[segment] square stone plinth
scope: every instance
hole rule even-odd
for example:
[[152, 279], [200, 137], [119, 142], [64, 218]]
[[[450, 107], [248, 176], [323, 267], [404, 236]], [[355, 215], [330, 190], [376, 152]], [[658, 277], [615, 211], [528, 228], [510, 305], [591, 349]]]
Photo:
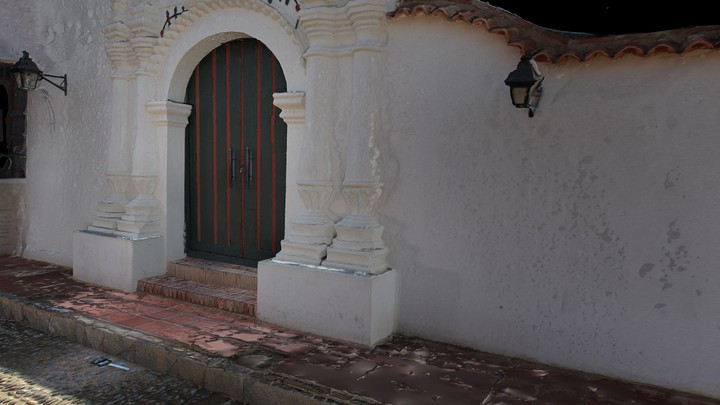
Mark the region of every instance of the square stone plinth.
[[369, 346], [373, 346], [394, 333], [396, 313], [396, 271], [388, 270], [379, 274], [360, 273], [300, 264], [280, 262], [271, 259], [258, 263], [258, 281], [257, 316], [261, 320], [299, 330]]
[[79, 280], [128, 292], [136, 292], [138, 280], [152, 276], [165, 273], [164, 246], [164, 238], [158, 237], [134, 240], [84, 231], [75, 231], [73, 235], [73, 277]]

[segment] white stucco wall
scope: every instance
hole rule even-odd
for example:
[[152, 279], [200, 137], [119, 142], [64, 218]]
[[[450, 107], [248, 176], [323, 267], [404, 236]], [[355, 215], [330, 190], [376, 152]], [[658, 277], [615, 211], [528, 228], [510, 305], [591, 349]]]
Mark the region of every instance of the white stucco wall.
[[545, 77], [544, 94], [535, 118], [512, 106], [504, 80], [520, 58], [519, 50], [505, 45], [503, 37], [464, 23], [451, 23], [440, 17], [411, 17], [391, 22], [386, 85], [391, 102], [389, 139], [383, 147], [385, 198], [380, 210], [392, 266], [399, 271], [399, 332], [624, 378], [720, 396], [720, 350], [720, 319], [716, 316], [720, 300], [720, 213], [716, 201], [720, 193], [720, 144], [717, 100], [720, 57], [716, 51], [696, 51], [685, 56], [661, 55], [645, 58], [629, 56], [615, 62], [599, 57], [588, 63], [538, 64]]
[[45, 0], [29, 0], [21, 2], [10, 0], [0, 0], [0, 7], [14, 12], [0, 14], [3, 35], [0, 41], [0, 59], [11, 62], [17, 61], [25, 49], [45, 73], [59, 75], [68, 74], [68, 96], [48, 83], [41, 83], [39, 89], [28, 94], [27, 121], [26, 219], [25, 256], [66, 265], [72, 262], [72, 231], [86, 227], [99, 202], [107, 192], [104, 178], [110, 104], [110, 70], [104, 50], [102, 28], [110, 11], [110, 2], [78, 1], [62, 1], [51, 7]]
[[[720, 138], [716, 99], [720, 56], [716, 51], [698, 51], [682, 56], [626, 57], [618, 61], [597, 58], [588, 63], [539, 64], [545, 78], [543, 97], [535, 118], [511, 106], [504, 80], [520, 59], [518, 50], [506, 45], [503, 37], [464, 23], [451, 23], [440, 17], [412, 17], [391, 21], [387, 56], [387, 137], [379, 139], [383, 192], [379, 213], [391, 265], [398, 273], [398, 332], [644, 382], [720, 396], [720, 351], [720, 321], [715, 314], [720, 303], [720, 248], [720, 212], [715, 201], [720, 194]], [[102, 28], [108, 21], [111, 2], [61, 1], [52, 9], [45, 0], [0, 1], [0, 5], [16, 12], [1, 14], [0, 59], [13, 62], [26, 49], [42, 69], [51, 74], [68, 74], [68, 96], [46, 83], [29, 95], [25, 256], [61, 264], [72, 264], [72, 231], [86, 228], [100, 201], [109, 194], [105, 179], [111, 105], [111, 71], [103, 46]], [[209, 44], [228, 32], [253, 35], [268, 43], [284, 65], [289, 91], [305, 91], [301, 51], [260, 19], [234, 28], [248, 14], [239, 9], [214, 21], [206, 17], [182, 34], [168, 50], [151, 93], [162, 99], [181, 95], [185, 87], [178, 75], [187, 75]], [[347, 115], [335, 119], [334, 180], [337, 190], [344, 174]], [[351, 63], [340, 59], [337, 111], [347, 111], [350, 104]], [[294, 173], [298, 160], [296, 152], [289, 161], [288, 220], [300, 209]], [[337, 221], [348, 208], [337, 192], [329, 213]], [[289, 140], [289, 150], [298, 151], [303, 134]]]

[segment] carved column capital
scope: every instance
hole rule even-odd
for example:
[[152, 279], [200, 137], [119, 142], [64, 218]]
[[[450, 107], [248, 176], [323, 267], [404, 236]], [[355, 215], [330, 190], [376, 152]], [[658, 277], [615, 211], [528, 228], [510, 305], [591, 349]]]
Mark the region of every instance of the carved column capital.
[[151, 123], [156, 127], [164, 126], [167, 127], [172, 127], [185, 128], [188, 123], [188, 118], [192, 110], [192, 106], [187, 104], [179, 103], [167, 100], [161, 101], [154, 100], [146, 103], [146, 108], [150, 118]]
[[154, 51], [154, 48], [157, 43], [158, 37], [155, 26], [156, 22], [152, 14], [153, 10], [149, 7], [138, 7], [132, 12], [132, 16], [128, 23], [128, 27], [133, 35], [130, 41], [133, 51], [138, 62], [138, 69], [140, 74], [144, 71]]
[[369, 181], [355, 182], [347, 180], [343, 182], [343, 195], [350, 208], [351, 215], [360, 216], [365, 216], [372, 217], [372, 223], [378, 224], [374, 217], [382, 192], [382, 183]]
[[348, 19], [344, 8], [321, 6], [306, 8], [301, 9], [298, 14], [300, 24], [309, 42], [309, 46], [305, 54], [305, 57], [328, 55], [332, 55], [343, 52], [343, 48], [350, 48], [353, 40], [354, 35], [352, 31], [351, 24]]
[[384, 1], [372, 1], [364, 0], [351, 2], [348, 6], [348, 16], [352, 24], [352, 27], [357, 37], [357, 42], [356, 47], [372, 47], [384, 49], [387, 41], [387, 25], [386, 6]]
[[281, 113], [278, 115], [289, 125], [303, 125], [305, 122], [305, 92], [300, 91], [296, 92], [278, 93], [273, 94], [274, 102], [275, 106], [281, 109]]

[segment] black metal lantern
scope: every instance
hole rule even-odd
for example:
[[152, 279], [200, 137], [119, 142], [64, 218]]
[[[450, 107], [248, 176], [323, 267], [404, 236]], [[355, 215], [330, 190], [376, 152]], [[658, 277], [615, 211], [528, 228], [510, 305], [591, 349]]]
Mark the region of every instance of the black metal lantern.
[[[47, 74], [44, 74], [30, 57], [28, 51], [23, 51], [23, 56], [10, 68], [10, 72], [12, 75], [18, 88], [25, 90], [35, 90], [37, 87], [39, 82], [44, 80], [63, 91], [66, 96], [67, 94], [67, 75], [59, 76]], [[59, 85], [48, 78], [63, 78], [62, 82]]]
[[33, 90], [37, 88], [38, 81], [41, 79], [42, 72], [29, 56], [28, 52], [23, 51], [23, 56], [11, 67], [10, 71], [14, 78], [17, 86], [19, 89], [28, 90]]
[[513, 105], [518, 108], [529, 108], [529, 117], [533, 117], [541, 94], [541, 84], [544, 78], [539, 72], [531, 57], [524, 54], [518, 64], [516, 70], [510, 73], [504, 83], [510, 87], [511, 98]]

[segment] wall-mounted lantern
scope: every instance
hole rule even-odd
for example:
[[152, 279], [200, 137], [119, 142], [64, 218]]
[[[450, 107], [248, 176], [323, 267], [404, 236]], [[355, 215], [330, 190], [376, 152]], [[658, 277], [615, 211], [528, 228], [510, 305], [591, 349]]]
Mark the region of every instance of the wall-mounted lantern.
[[[38, 82], [44, 80], [63, 91], [67, 97], [67, 75], [60, 76], [43, 73], [37, 66], [26, 51], [23, 51], [23, 56], [11, 67], [10, 72], [12, 75], [18, 88], [25, 90], [33, 90], [37, 88]], [[49, 79], [50, 78], [64, 79], [58, 84]]]
[[530, 56], [523, 55], [515, 70], [509, 74], [504, 83], [510, 87], [511, 98], [513, 105], [518, 108], [529, 108], [529, 117], [534, 117], [534, 112], [537, 107], [542, 90], [541, 85], [544, 78], [539, 72], [535, 63]]

